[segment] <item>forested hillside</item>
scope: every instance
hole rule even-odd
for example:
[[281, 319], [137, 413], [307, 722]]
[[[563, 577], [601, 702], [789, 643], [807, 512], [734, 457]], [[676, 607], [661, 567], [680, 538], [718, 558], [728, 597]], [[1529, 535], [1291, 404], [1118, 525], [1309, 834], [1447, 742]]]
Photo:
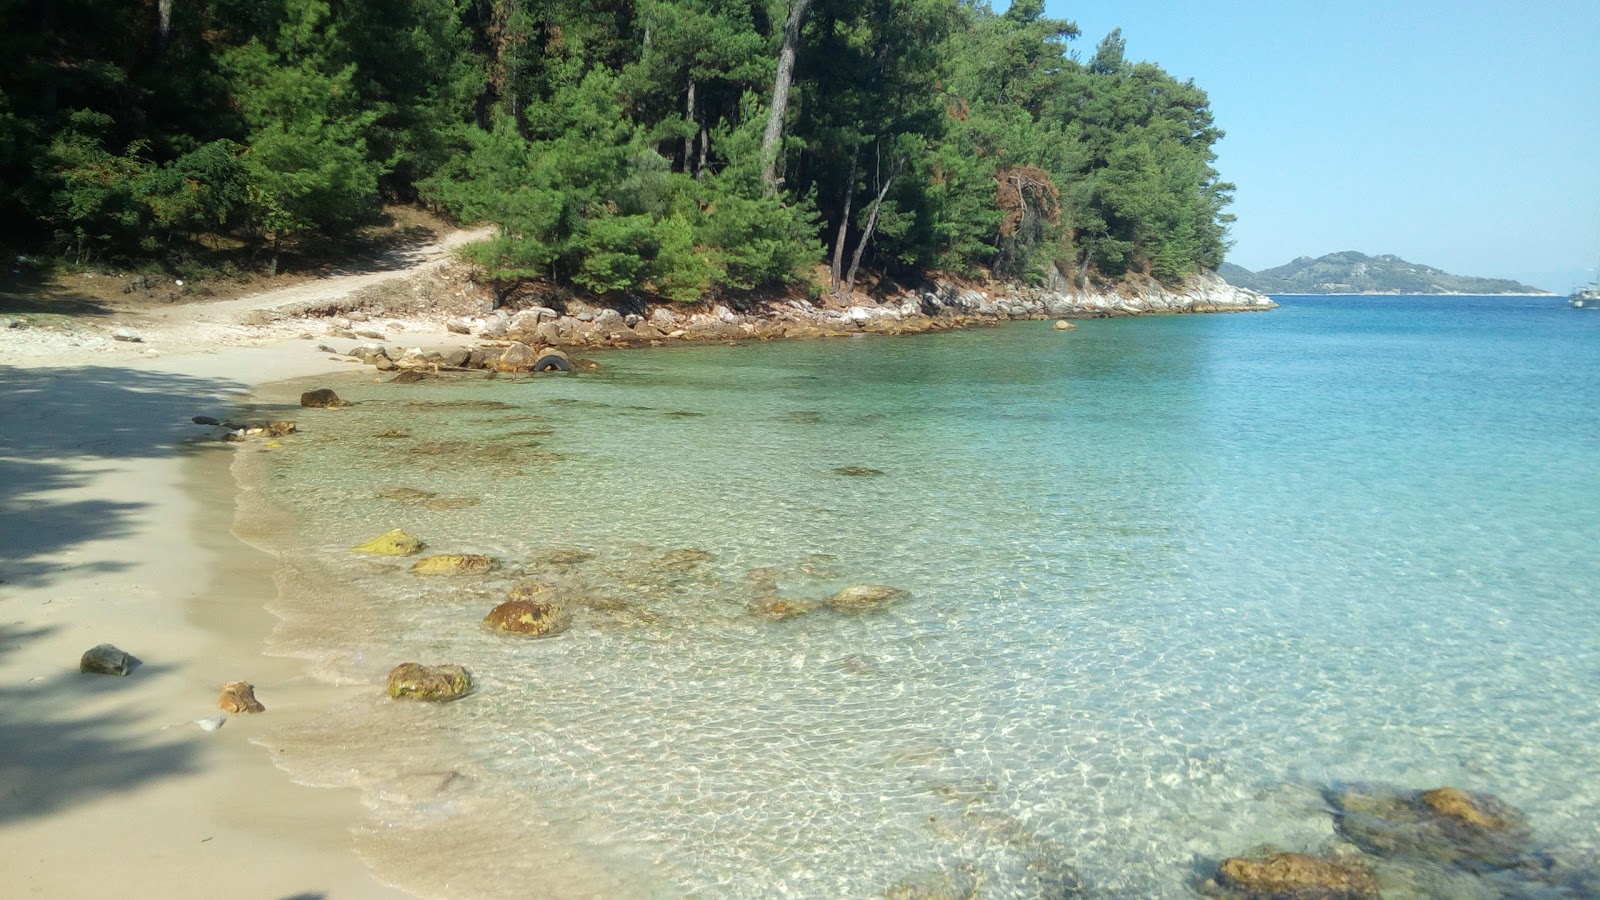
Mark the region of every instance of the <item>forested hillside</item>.
[[1221, 263], [1229, 190], [1211, 166], [1217, 130], [1204, 92], [1151, 64], [1130, 62], [1115, 31], [1083, 60], [1072, 48], [1075, 25], [1043, 16], [1042, 0], [1018, 0], [1005, 12], [956, 0], [3, 0], [7, 26], [0, 40], [0, 243], [17, 252], [48, 253], [78, 264], [157, 264], [178, 270], [204, 248], [233, 247], [270, 269], [284, 246], [346, 233], [372, 220], [384, 201], [421, 202], [500, 227], [497, 239], [479, 248], [480, 261], [499, 279], [542, 278], [595, 293], [640, 292], [683, 301], [806, 280], [824, 262], [833, 288], [848, 287], [866, 270], [902, 275], [932, 268], [1037, 282], [1056, 270], [1081, 282], [1143, 272], [1170, 283]]

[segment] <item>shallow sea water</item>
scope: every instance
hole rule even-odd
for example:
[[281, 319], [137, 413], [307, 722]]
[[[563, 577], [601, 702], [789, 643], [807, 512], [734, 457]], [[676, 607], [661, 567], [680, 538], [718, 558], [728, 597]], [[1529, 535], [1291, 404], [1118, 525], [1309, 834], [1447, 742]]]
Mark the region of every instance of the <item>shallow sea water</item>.
[[[274, 651], [306, 657], [318, 676], [374, 689], [272, 744], [282, 765], [303, 782], [362, 785], [374, 810], [359, 845], [381, 876], [430, 896], [868, 897], [899, 884], [1001, 897], [1186, 897], [1215, 860], [1265, 844], [1316, 852], [1334, 840], [1322, 788], [1348, 780], [1487, 790], [1525, 810], [1542, 845], [1600, 847], [1600, 317], [1567, 311], [1548, 298], [1287, 298], [1270, 314], [1088, 321], [1066, 335], [1034, 322], [956, 334], [613, 352], [593, 374], [397, 385], [327, 379], [354, 407], [299, 414], [302, 432], [271, 453], [241, 454], [241, 530], [284, 555]], [[490, 635], [478, 622], [514, 582], [542, 578], [575, 604], [575, 627], [543, 641]], [[486, 552], [502, 563], [486, 578], [420, 579], [401, 561], [356, 558], [344, 548], [396, 526], [425, 539], [431, 552]], [[912, 598], [879, 613], [769, 620], [746, 609], [776, 581], [779, 596], [815, 600], [862, 581], [904, 587]], [[392, 704], [380, 695], [383, 673], [403, 660], [462, 663], [476, 676], [476, 694], [444, 706]], [[582, 562], [551, 561], [558, 549], [593, 554]]]

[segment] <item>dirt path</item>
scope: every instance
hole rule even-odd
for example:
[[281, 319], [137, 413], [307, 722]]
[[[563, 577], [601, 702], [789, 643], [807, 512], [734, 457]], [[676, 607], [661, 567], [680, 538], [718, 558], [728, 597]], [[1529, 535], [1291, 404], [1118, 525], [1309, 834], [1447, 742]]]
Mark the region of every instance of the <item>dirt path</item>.
[[157, 356], [170, 353], [209, 352], [224, 346], [256, 345], [307, 334], [309, 324], [297, 318], [309, 312], [329, 308], [359, 292], [395, 280], [420, 275], [446, 263], [457, 248], [492, 235], [489, 227], [452, 232], [430, 243], [392, 250], [368, 262], [349, 265], [328, 275], [288, 287], [226, 300], [159, 305], [116, 304], [97, 315], [0, 318], [0, 364], [58, 365], [79, 363], [106, 357]]
[[151, 318], [157, 320], [176, 318], [198, 322], [239, 323], [249, 312], [274, 311], [290, 315], [299, 314], [342, 299], [362, 290], [396, 278], [417, 275], [448, 261], [452, 252], [463, 245], [487, 238], [493, 234], [492, 226], [453, 232], [429, 244], [392, 250], [371, 261], [334, 270], [330, 275], [306, 283], [229, 300], [150, 310]]

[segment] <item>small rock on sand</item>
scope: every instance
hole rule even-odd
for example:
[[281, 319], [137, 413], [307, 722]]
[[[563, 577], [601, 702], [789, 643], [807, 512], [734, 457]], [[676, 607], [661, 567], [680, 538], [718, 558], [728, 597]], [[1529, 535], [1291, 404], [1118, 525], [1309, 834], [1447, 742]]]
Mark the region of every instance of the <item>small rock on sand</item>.
[[80, 672], [84, 673], [126, 676], [138, 662], [134, 657], [111, 644], [107, 643], [98, 645], [85, 652], [80, 659]]
[[225, 685], [219, 697], [218, 706], [223, 710], [230, 713], [257, 713], [265, 711], [264, 705], [259, 702], [253, 692], [253, 685], [243, 681], [237, 681]]

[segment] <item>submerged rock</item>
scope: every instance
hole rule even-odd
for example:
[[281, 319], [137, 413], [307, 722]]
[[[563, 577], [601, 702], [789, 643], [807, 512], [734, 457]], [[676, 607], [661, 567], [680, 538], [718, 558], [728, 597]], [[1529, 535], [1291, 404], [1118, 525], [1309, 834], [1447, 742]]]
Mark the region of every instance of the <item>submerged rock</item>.
[[841, 612], [858, 613], [878, 610], [900, 602], [909, 597], [909, 591], [885, 585], [863, 584], [845, 588], [827, 599], [825, 603], [829, 608]]
[[208, 426], [216, 426], [222, 424], [219, 420], [213, 417], [207, 416], [194, 416], [190, 419], [194, 424]]
[[703, 564], [714, 559], [714, 555], [702, 549], [690, 547], [666, 552], [655, 559], [652, 564], [654, 568], [676, 573], [687, 573], [693, 571]]
[[882, 895], [886, 900], [976, 900], [980, 895], [979, 880], [971, 864], [963, 864], [950, 871], [916, 873], [901, 880], [885, 889]]
[[399, 665], [388, 674], [387, 693], [394, 700], [445, 701], [456, 699], [468, 693], [472, 687], [472, 681], [468, 672], [459, 665], [428, 666], [419, 663], [407, 662]]
[[449, 510], [473, 507], [481, 504], [481, 499], [474, 497], [449, 497], [428, 499], [422, 501], [424, 507], [431, 510]]
[[381, 490], [378, 494], [378, 498], [408, 502], [419, 502], [436, 497], [437, 493], [406, 487], [399, 487]]
[[237, 681], [225, 685], [219, 697], [218, 707], [229, 713], [257, 713], [265, 711], [265, 706], [258, 701], [253, 692], [253, 685], [243, 681]]
[[1414, 857], [1455, 864], [1473, 871], [1511, 866], [1528, 848], [1531, 832], [1521, 811], [1490, 795], [1445, 787], [1421, 792], [1380, 786], [1353, 786], [1327, 795], [1335, 811], [1334, 821], [1337, 830], [1354, 844], [1375, 855], [1387, 857]]
[[506, 598], [507, 601], [536, 601], [554, 591], [553, 586], [535, 579], [528, 579], [518, 583], [511, 588]]
[[348, 548], [353, 552], [390, 556], [411, 556], [421, 551], [425, 546], [424, 542], [400, 529], [394, 529], [374, 538]]
[[341, 400], [333, 390], [324, 388], [302, 393], [300, 401], [302, 407], [332, 409], [347, 405], [345, 401]]
[[855, 466], [844, 466], [835, 468], [833, 473], [845, 476], [864, 477], [881, 476], [885, 474], [882, 470], [861, 466]]
[[558, 548], [537, 553], [530, 558], [530, 562], [537, 566], [548, 567], [558, 569], [566, 569], [574, 567], [594, 559], [594, 554], [580, 549], [572, 548]]
[[1201, 886], [1201, 892], [1207, 895], [1235, 900], [1361, 900], [1380, 897], [1379, 886], [1372, 872], [1358, 862], [1316, 857], [1295, 853], [1276, 853], [1262, 858], [1235, 857], [1224, 860], [1213, 878]]
[[139, 663], [136, 658], [109, 643], [96, 646], [85, 652], [80, 659], [80, 672], [85, 673], [125, 676]]
[[418, 561], [410, 568], [413, 573], [423, 575], [472, 575], [486, 573], [492, 569], [495, 562], [493, 558], [487, 556], [471, 554], [446, 554], [428, 557]]
[[570, 627], [572, 619], [570, 612], [560, 602], [511, 599], [498, 605], [484, 618], [484, 623], [495, 630], [537, 637], [554, 635], [565, 631]]
[[776, 594], [782, 573], [778, 567], [761, 567], [749, 570], [745, 573], [744, 580], [751, 588], [764, 594]]
[[815, 601], [805, 600], [792, 600], [776, 596], [764, 596], [751, 601], [746, 608], [751, 612], [775, 620], [782, 620], [797, 617], [814, 611], [820, 604]]

